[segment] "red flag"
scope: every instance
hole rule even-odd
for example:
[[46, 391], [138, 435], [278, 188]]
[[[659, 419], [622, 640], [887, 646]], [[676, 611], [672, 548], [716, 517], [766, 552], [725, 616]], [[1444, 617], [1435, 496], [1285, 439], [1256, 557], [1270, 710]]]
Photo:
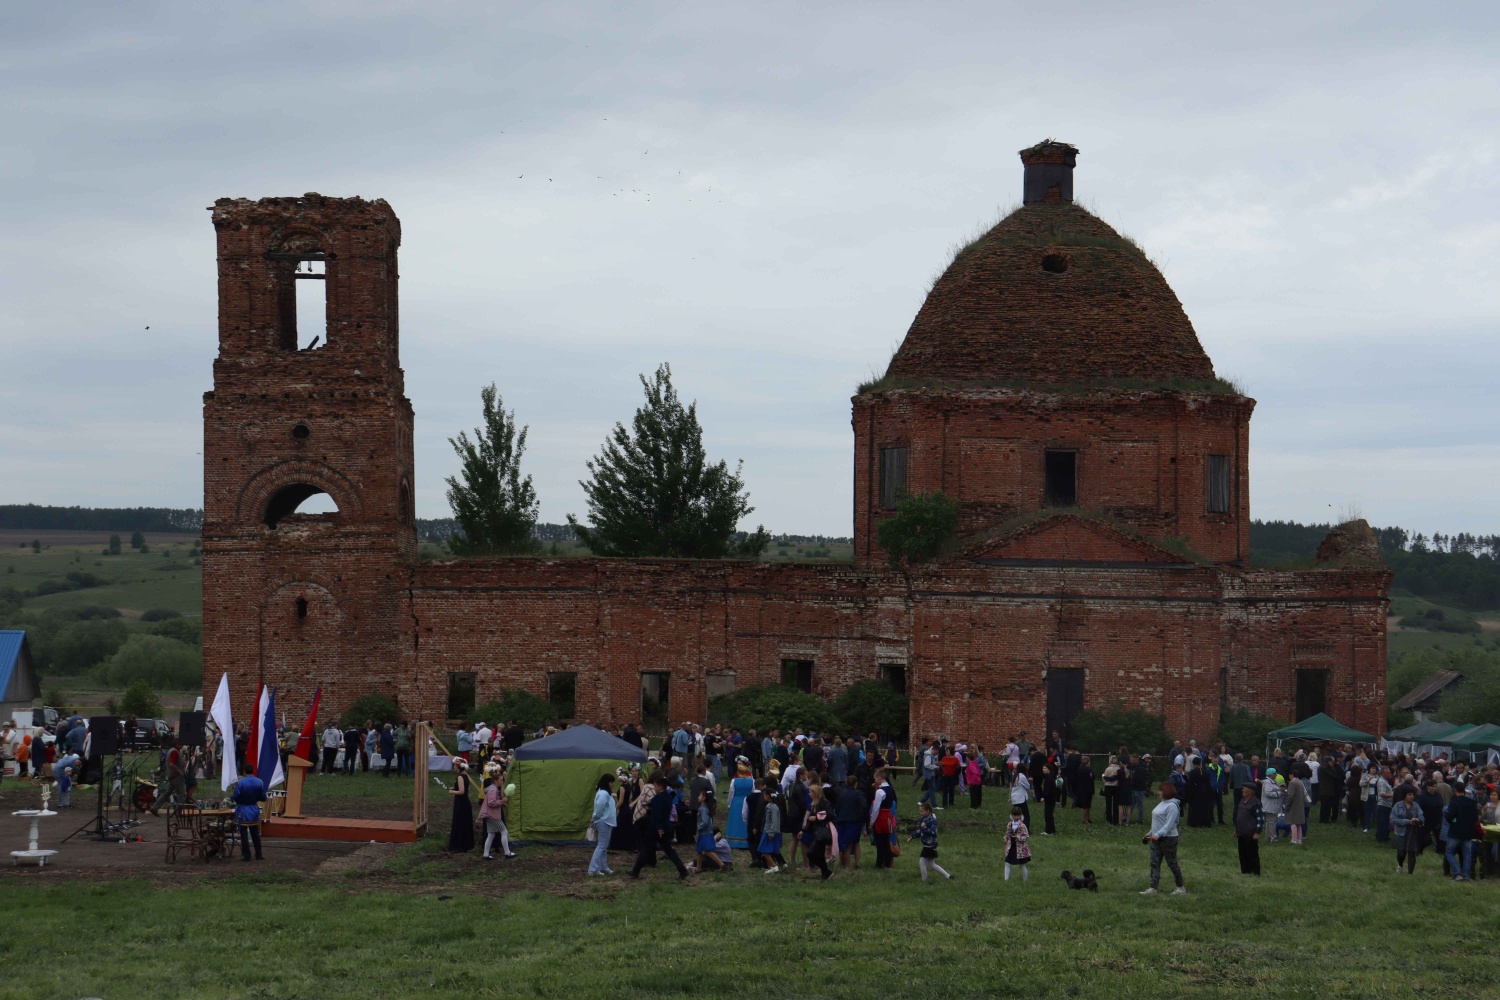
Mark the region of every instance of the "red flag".
[[[258, 727], [255, 721], [260, 700], [264, 688], [263, 684], [258, 686], [256, 695], [253, 701], [250, 715], [251, 723], [248, 728], [246, 753], [245, 751], [246, 770], [242, 773], [256, 773], [256, 763], [258, 759]], [[232, 737], [226, 737], [227, 741]]]
[[317, 713], [321, 695], [320, 685], [316, 690], [310, 711], [302, 729], [295, 750], [295, 755], [303, 759], [311, 762], [316, 760], [315, 739], [315, 730]]

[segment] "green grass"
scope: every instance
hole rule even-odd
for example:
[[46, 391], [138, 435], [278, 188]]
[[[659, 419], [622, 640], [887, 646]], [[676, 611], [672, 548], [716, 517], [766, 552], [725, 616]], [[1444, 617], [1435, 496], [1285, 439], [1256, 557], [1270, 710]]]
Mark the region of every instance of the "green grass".
[[[150, 541], [150, 551], [142, 555], [126, 545], [119, 556], [101, 555], [102, 545], [62, 544], [49, 542], [49, 532], [32, 532], [44, 545], [40, 554], [14, 544], [0, 550], [0, 588], [15, 588], [29, 594], [43, 581], [62, 580], [70, 570], [90, 573], [102, 579], [103, 585], [37, 597], [27, 596], [25, 607], [30, 611], [98, 605], [117, 607], [128, 617], [153, 608], [169, 608], [188, 615], [202, 614], [201, 570], [188, 556], [194, 536], [174, 536], [171, 542]], [[62, 533], [71, 538], [76, 533]]]
[[[912, 850], [889, 873], [843, 872], [824, 885], [797, 874], [770, 877], [743, 871], [680, 883], [663, 867], [640, 881], [579, 878], [584, 852], [532, 847], [515, 866], [440, 855], [445, 822], [424, 843], [404, 849], [377, 871], [326, 875], [230, 868], [183, 884], [26, 874], [6, 881], [7, 934], [0, 936], [1, 997], [453, 997], [924, 997], [1411, 997], [1460, 998], [1492, 996], [1500, 965], [1480, 914], [1494, 911], [1496, 882], [1457, 885], [1439, 878], [1440, 862], [1425, 854], [1413, 879], [1393, 874], [1394, 855], [1344, 826], [1313, 826], [1308, 847], [1267, 846], [1261, 880], [1238, 875], [1233, 840], [1221, 829], [1187, 832], [1181, 853], [1191, 895], [1140, 897], [1147, 866], [1139, 829], [1081, 828], [1073, 811], [1060, 812], [1061, 837], [1037, 838], [1031, 883], [1000, 879], [1000, 795], [975, 818], [965, 807], [943, 812], [942, 860], [959, 878], [922, 885]], [[1063, 867], [1098, 871], [1101, 893], [1067, 891], [1056, 875]], [[1455, 933], [1476, 946], [1458, 951], [1444, 943]]]

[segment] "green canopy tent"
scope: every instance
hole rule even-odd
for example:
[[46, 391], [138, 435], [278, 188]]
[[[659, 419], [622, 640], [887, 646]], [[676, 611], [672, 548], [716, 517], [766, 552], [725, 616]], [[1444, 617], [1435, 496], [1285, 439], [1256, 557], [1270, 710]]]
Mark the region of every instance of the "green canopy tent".
[[1324, 713], [1319, 713], [1311, 717], [1289, 726], [1268, 733], [1268, 740], [1274, 740], [1277, 745], [1287, 740], [1321, 741], [1359, 743], [1375, 743], [1377, 738], [1373, 735], [1343, 725]]
[[1456, 735], [1451, 744], [1455, 750], [1461, 750], [1469, 752], [1476, 752], [1484, 750], [1500, 742], [1500, 726], [1492, 724], [1475, 725], [1472, 730]]
[[1385, 738], [1389, 740], [1411, 742], [1429, 737], [1433, 734], [1453, 731], [1454, 725], [1449, 723], [1433, 720], [1425, 720], [1410, 726], [1387, 733]]
[[591, 819], [594, 796], [599, 778], [626, 764], [645, 764], [647, 758], [644, 750], [591, 726], [578, 725], [543, 739], [528, 743], [514, 751], [507, 780], [515, 786], [509, 796], [508, 827], [514, 839], [585, 844], [585, 833]]

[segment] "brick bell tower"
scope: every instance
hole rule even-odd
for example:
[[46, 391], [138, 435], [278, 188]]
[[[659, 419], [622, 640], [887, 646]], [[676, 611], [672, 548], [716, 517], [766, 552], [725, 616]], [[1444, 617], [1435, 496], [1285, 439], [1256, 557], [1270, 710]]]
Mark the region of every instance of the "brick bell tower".
[[[260, 682], [279, 688], [278, 703], [300, 722], [316, 686], [323, 686], [323, 714], [338, 713], [362, 693], [395, 693], [395, 667], [406, 631], [400, 609], [402, 566], [416, 551], [413, 492], [413, 413], [399, 363], [397, 271], [400, 224], [387, 202], [309, 194], [299, 197], [218, 200], [211, 210], [217, 241], [219, 285], [219, 353], [214, 365], [214, 388], [204, 396], [204, 689], [211, 698], [222, 672], [229, 672], [238, 708]], [[321, 323], [308, 304], [320, 300], [326, 305]], [[304, 328], [298, 328], [298, 293]]]

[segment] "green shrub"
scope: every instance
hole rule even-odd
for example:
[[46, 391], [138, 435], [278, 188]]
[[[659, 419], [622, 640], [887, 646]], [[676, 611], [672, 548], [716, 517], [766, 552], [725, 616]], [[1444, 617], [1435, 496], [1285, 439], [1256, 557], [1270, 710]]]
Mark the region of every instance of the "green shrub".
[[372, 693], [361, 696], [339, 717], [339, 725], [343, 728], [360, 725], [368, 720], [380, 725], [399, 722], [403, 717], [395, 701], [384, 695]]
[[1232, 752], [1248, 755], [1265, 753], [1268, 732], [1284, 727], [1285, 723], [1275, 717], [1251, 712], [1243, 708], [1230, 711], [1221, 710], [1221, 717], [1217, 737], [1227, 745]]
[[956, 536], [958, 524], [958, 508], [954, 502], [939, 491], [928, 494], [917, 494], [904, 497], [899, 501], [893, 514], [881, 522], [877, 529], [877, 540], [885, 551], [892, 566], [913, 565], [933, 560], [948, 547]]
[[547, 700], [529, 691], [502, 689], [498, 698], [476, 707], [469, 721], [484, 720], [493, 727], [502, 723], [516, 722], [528, 733], [553, 722], [557, 712]]
[[1071, 727], [1071, 742], [1085, 753], [1110, 753], [1122, 746], [1128, 747], [1132, 753], [1158, 753], [1172, 743], [1165, 724], [1165, 717], [1134, 708], [1127, 708], [1118, 700], [1100, 709], [1085, 710], [1076, 716]]
[[122, 714], [139, 718], [161, 718], [163, 708], [160, 698], [150, 684], [144, 678], [132, 682], [118, 702], [118, 710]]
[[150, 632], [196, 646], [202, 646], [202, 621], [198, 618], [182, 616], [157, 622], [151, 626]]
[[834, 700], [833, 707], [842, 730], [851, 734], [877, 733], [882, 740], [896, 740], [906, 735], [909, 726], [910, 704], [907, 697], [894, 691], [887, 682], [876, 678], [853, 683]]
[[114, 619], [95, 619], [75, 622], [62, 629], [49, 644], [50, 664], [52, 670], [62, 675], [76, 675], [92, 669], [115, 654], [130, 637], [125, 623]]
[[173, 609], [161, 608], [149, 609], [142, 613], [140, 620], [144, 622], [160, 622], [181, 617], [181, 612]]
[[158, 690], [187, 690], [199, 688], [202, 682], [202, 656], [199, 648], [177, 640], [155, 635], [131, 635], [111, 658], [96, 668], [95, 675], [99, 681], [114, 687], [126, 687], [138, 680], [145, 680]]
[[750, 687], [711, 699], [708, 706], [708, 721], [737, 726], [743, 730], [754, 729], [763, 733], [770, 729], [792, 730], [806, 728], [827, 733], [838, 728], [838, 720], [831, 705], [822, 699], [793, 687], [781, 685], [767, 685]]
[[71, 610], [71, 616], [81, 621], [95, 619], [118, 619], [122, 616], [119, 609], [112, 607], [96, 605], [87, 605]]

